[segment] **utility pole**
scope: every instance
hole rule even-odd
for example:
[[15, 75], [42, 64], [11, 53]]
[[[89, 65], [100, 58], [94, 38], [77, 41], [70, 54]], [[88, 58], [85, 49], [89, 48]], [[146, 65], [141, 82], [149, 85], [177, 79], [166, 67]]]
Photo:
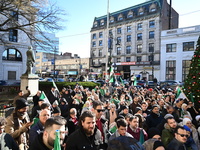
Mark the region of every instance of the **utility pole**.
[[152, 50], [151, 64], [152, 62], [152, 81], [154, 78], [154, 52]]
[[54, 69], [54, 81], [56, 76], [55, 71], [55, 60], [56, 56], [55, 58], [56, 52], [56, 46], [54, 49], [54, 67], [53, 65]]
[[106, 51], [105, 49], [106, 53], [106, 59], [105, 72], [105, 82], [107, 79], [107, 75], [108, 61], [108, 48], [109, 50], [108, 45], [109, 29], [109, 0], [107, 0], [107, 27], [106, 31], [107, 29], [107, 33], [106, 37], [107, 43], [105, 41], [106, 45], [105, 47]]

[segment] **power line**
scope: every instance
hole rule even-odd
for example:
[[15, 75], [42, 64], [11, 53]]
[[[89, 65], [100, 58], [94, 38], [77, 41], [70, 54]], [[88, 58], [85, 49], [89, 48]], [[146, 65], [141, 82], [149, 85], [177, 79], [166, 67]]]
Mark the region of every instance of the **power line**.
[[[91, 33], [81, 33], [79, 34], [69, 35], [57, 37], [60, 38], [64, 38], [68, 37], [79, 36], [89, 34]], [[191, 14], [198, 12], [200, 12], [200, 10], [197, 10], [183, 14], [178, 15], [180, 16], [183, 16]], [[173, 16], [172, 18], [174, 18]]]
[[188, 15], [194, 13], [199, 12], [200, 10], [196, 10], [196, 11], [189, 12], [184, 14], [178, 15], [181, 16]]

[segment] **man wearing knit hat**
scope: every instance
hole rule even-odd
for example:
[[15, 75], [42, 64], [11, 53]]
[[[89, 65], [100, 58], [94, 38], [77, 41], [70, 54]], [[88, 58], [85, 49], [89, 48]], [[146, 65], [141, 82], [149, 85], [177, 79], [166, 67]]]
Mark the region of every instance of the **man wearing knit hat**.
[[29, 138], [28, 133], [29, 129], [32, 124], [30, 121], [29, 117], [27, 113], [28, 107], [29, 106], [27, 102], [24, 98], [19, 98], [21, 99], [16, 100], [16, 104], [15, 111], [9, 116], [6, 119], [7, 124], [5, 128], [5, 132], [10, 134], [15, 140], [19, 146], [20, 150], [28, 150], [29, 147], [28, 146], [29, 142], [28, 141]]

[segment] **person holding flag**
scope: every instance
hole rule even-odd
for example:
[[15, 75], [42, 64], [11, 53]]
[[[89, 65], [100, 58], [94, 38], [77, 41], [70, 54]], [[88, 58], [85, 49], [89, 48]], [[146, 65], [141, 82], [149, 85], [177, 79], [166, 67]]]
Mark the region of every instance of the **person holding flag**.
[[60, 96], [59, 98], [59, 93], [56, 87], [54, 86], [52, 86], [51, 90], [48, 95], [47, 97], [50, 103], [51, 103], [52, 105], [55, 100], [59, 100]]

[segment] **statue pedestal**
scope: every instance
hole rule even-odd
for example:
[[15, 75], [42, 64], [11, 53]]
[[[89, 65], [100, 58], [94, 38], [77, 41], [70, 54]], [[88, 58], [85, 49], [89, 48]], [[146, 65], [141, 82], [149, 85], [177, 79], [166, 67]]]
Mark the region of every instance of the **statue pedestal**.
[[21, 78], [21, 84], [20, 89], [26, 93], [26, 89], [27, 85], [29, 90], [30, 90], [31, 94], [30, 96], [34, 96], [37, 92], [39, 88], [39, 77], [37, 75], [33, 74], [28, 74], [30, 75], [23, 75], [19, 78]]

